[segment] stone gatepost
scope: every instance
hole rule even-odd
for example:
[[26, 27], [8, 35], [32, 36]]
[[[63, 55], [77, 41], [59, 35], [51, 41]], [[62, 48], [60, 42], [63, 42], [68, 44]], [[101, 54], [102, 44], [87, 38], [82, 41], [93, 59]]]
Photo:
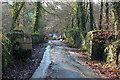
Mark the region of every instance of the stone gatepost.
[[100, 30], [94, 30], [96, 31], [91, 31], [87, 33], [86, 40], [86, 46], [88, 51], [87, 52], [88, 55], [90, 59], [101, 60], [106, 60], [107, 55], [104, 51], [105, 48], [110, 44], [115, 41], [116, 41], [115, 35], [116, 37], [115, 32], [115, 31]]
[[8, 38], [10, 39], [14, 46], [12, 52], [13, 50], [13, 56], [16, 56], [14, 57], [19, 58], [26, 59], [31, 57], [32, 49], [32, 41], [31, 34], [25, 33], [23, 31], [19, 30], [15, 30], [11, 33], [7, 34]]

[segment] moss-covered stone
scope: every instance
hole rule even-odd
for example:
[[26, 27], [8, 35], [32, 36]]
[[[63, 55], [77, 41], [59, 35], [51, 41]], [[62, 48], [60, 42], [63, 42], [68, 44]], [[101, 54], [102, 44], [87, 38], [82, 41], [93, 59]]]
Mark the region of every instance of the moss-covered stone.
[[105, 61], [107, 56], [107, 55], [104, 51], [105, 47], [112, 43], [114, 41], [116, 41], [115, 35], [116, 37], [115, 32], [116, 31], [112, 31], [100, 30], [94, 30], [96, 31], [91, 31], [87, 33], [86, 40], [86, 45], [88, 52], [87, 53], [90, 59], [101, 60]]
[[106, 47], [105, 52], [106, 53], [108, 54], [106, 61], [106, 63], [110, 66], [115, 66], [116, 64], [119, 65], [120, 63], [120, 53], [119, 55], [120, 51], [120, 40], [118, 40], [114, 42]]
[[7, 34], [7, 36], [10, 40], [12, 43], [13, 47], [11, 51], [12, 51], [12, 55], [13, 55], [15, 59], [26, 59], [31, 57], [32, 49], [32, 41], [31, 34], [25, 33], [23, 31], [19, 30], [15, 30], [11, 33]]

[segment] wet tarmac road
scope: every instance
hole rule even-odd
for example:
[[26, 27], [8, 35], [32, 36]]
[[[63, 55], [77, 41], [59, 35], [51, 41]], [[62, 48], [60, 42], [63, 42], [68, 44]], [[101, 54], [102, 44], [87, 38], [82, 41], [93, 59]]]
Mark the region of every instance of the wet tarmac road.
[[53, 40], [48, 42], [48, 47], [47, 45], [46, 50], [45, 52], [42, 60], [39, 67], [36, 70], [32, 77], [33, 78], [98, 78], [94, 73], [85, 67], [81, 65], [77, 62], [77, 58], [76, 58], [72, 55], [70, 53], [71, 50], [62, 42], [57, 40]]

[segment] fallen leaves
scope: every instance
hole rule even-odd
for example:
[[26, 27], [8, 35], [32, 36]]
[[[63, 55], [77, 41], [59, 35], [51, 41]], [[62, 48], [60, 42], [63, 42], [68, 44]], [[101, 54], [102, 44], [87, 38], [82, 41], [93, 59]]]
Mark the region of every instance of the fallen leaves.
[[91, 61], [86, 58], [88, 58], [86, 53], [80, 52], [78, 57], [79, 61], [79, 63], [87, 67], [93, 71], [99, 76], [102, 78], [116, 79], [120, 79], [120, 68], [116, 67], [117, 66], [111, 67], [108, 65], [102, 62], [98, 61]]
[[94, 61], [91, 62], [94, 63]]
[[[119, 79], [120, 77], [120, 69], [110, 67], [106, 66], [104, 66], [100, 64], [95, 63], [94, 61], [94, 64], [93, 61], [89, 62], [89, 65], [94, 72], [97, 72], [96, 70], [99, 70], [101, 72], [99, 73], [98, 71], [99, 74], [98, 75], [104, 74], [100, 77], [103, 77], [104, 79], [103, 75], [106, 76], [106, 77], [112, 79], [110, 78], [115, 79]], [[93, 70], [94, 68], [95, 70]]]

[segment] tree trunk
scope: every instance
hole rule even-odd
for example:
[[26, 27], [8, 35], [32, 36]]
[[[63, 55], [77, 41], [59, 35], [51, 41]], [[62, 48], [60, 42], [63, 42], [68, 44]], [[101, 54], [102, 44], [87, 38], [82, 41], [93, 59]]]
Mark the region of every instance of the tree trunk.
[[106, 30], [108, 30], [109, 26], [109, 4], [110, 3], [106, 2], [106, 23], [107, 25]]
[[99, 25], [100, 23], [99, 27], [99, 30], [103, 29], [102, 25], [102, 21], [103, 9], [103, 0], [101, 0], [101, 4], [100, 15], [100, 20]]
[[41, 6], [42, 8], [41, 4], [42, 6], [41, 2], [37, 2], [36, 5], [36, 12], [35, 21], [34, 28], [34, 32], [38, 31], [40, 27], [40, 22], [41, 10]]
[[117, 24], [117, 30], [120, 30], [120, 1], [118, 2], [113, 2], [113, 5], [115, 17], [115, 21]]
[[85, 13], [85, 7], [84, 6], [86, 5], [82, 5], [85, 3], [81, 2], [80, 1], [80, 5], [79, 3], [80, 7], [81, 19], [81, 27], [84, 32], [86, 30], [85, 23], [86, 16]]
[[79, 11], [79, 7], [80, 9], [79, 5], [80, 3], [78, 1], [77, 6], [77, 14], [76, 12], [77, 18], [77, 26], [80, 27], [80, 22]]
[[[21, 11], [25, 4], [25, 2], [17, 3], [19, 2], [17, 2], [14, 8], [13, 12], [12, 16], [13, 15], [12, 19], [12, 23], [11, 26], [10, 31], [13, 31], [15, 27], [16, 21], [17, 20], [19, 16]], [[19, 4], [21, 4], [20, 7], [19, 9]]]
[[90, 3], [90, 30], [93, 30], [93, 20], [94, 22], [93, 17], [93, 5], [91, 1]]

